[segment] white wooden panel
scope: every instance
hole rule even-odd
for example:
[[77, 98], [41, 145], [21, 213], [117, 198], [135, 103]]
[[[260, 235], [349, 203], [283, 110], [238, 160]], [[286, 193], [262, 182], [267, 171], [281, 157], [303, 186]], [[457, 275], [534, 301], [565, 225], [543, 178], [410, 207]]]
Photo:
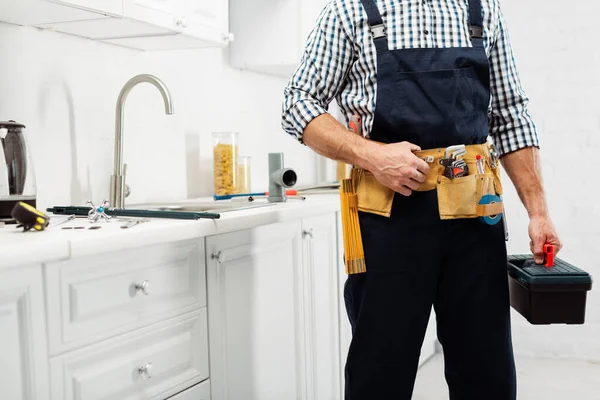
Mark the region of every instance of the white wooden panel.
[[112, 15], [121, 16], [123, 15], [123, 0], [50, 0], [50, 1], [61, 4], [77, 7], [84, 9], [101, 13], [112, 14]]
[[49, 29], [59, 32], [96, 40], [103, 40], [109, 38], [134, 37], [143, 36], [174, 34], [172, 31], [161, 27], [143, 22], [128, 19], [106, 18], [101, 19], [50, 24], [45, 24], [39, 25], [40, 28]]
[[172, 397], [168, 400], [211, 400], [210, 391], [210, 382], [211, 381], [207, 380], [188, 389]]
[[42, 277], [41, 266], [34, 266], [2, 271], [0, 282], [0, 399], [40, 400], [49, 399], [49, 374], [48, 370]]
[[[48, 303], [51, 353], [54, 354], [151, 324], [179, 314], [205, 307], [206, 297], [204, 248], [198, 240], [166, 244], [101, 255], [80, 257], [47, 265], [47, 299]], [[135, 289], [135, 285], [148, 282], [148, 294]]]
[[301, 226], [300, 221], [264, 226], [244, 231], [207, 238], [210, 345], [212, 398], [222, 400], [262, 400], [305, 399], [306, 376], [305, 367], [306, 351], [303, 338], [303, 304], [298, 288], [301, 283]]
[[0, 0], [0, 21], [26, 26], [69, 21], [75, 21], [102, 18], [101, 14], [85, 11], [80, 9], [57, 4], [44, 0]]
[[336, 221], [334, 213], [303, 219], [302, 224], [304, 235], [304, 252], [303, 265], [305, 277], [303, 281], [306, 316], [306, 334], [309, 349], [309, 399], [319, 400], [341, 399], [340, 384], [342, 370], [340, 352], [339, 299]]
[[[164, 323], [161, 327], [148, 329], [130, 334], [51, 359], [52, 400], [88, 400], [103, 399], [126, 400], [141, 400], [164, 399], [209, 377], [208, 356], [207, 317], [206, 308]], [[141, 373], [140, 368], [148, 368]]]

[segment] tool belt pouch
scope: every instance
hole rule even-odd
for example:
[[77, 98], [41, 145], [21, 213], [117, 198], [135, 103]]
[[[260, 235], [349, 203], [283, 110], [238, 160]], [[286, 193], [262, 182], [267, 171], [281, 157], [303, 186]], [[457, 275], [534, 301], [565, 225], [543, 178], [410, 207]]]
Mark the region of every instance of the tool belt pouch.
[[357, 189], [357, 194], [358, 210], [360, 211], [390, 218], [391, 214], [393, 199], [395, 194], [393, 190], [383, 185], [376, 180], [372, 173], [364, 170]]
[[478, 204], [484, 195], [496, 195], [495, 180], [494, 172], [471, 175], [459, 178], [451, 179], [441, 176], [438, 177], [437, 191], [439, 212], [441, 220], [472, 218], [487, 216], [497, 215], [502, 213], [503, 209], [501, 202], [483, 205]]

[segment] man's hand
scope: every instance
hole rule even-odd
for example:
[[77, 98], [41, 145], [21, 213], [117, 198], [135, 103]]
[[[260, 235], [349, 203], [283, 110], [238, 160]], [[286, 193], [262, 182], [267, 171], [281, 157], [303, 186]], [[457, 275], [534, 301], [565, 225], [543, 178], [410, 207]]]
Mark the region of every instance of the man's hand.
[[417, 157], [413, 152], [422, 150], [417, 146], [407, 142], [398, 143], [378, 146], [376, 152], [371, 153], [369, 163], [372, 166], [368, 169], [380, 183], [405, 196], [410, 196], [412, 191], [417, 189], [421, 183], [425, 182], [427, 174], [429, 170], [429, 165], [423, 160]]
[[408, 196], [424, 181], [429, 170], [429, 165], [412, 153], [421, 150], [417, 145], [406, 142], [385, 145], [371, 141], [352, 133], [329, 114], [323, 114], [312, 120], [306, 128], [303, 135], [304, 143], [320, 155], [349, 164], [357, 165], [371, 172], [380, 183], [403, 195]]
[[562, 245], [554, 226], [549, 216], [533, 216], [530, 218], [529, 231], [529, 235], [531, 240], [530, 245], [531, 251], [534, 255], [534, 259], [537, 264], [541, 264], [545, 261], [543, 247], [546, 244], [554, 245], [556, 249], [555, 253], [558, 253], [562, 249]]
[[544, 257], [543, 248], [544, 244], [550, 244], [556, 246], [556, 254], [561, 250], [562, 245], [550, 218], [544, 194], [538, 149], [529, 147], [506, 155], [501, 159], [502, 163], [515, 186], [519, 196], [528, 212], [530, 218], [529, 231], [529, 235], [531, 240], [530, 245], [536, 263], [540, 264], [544, 262]]

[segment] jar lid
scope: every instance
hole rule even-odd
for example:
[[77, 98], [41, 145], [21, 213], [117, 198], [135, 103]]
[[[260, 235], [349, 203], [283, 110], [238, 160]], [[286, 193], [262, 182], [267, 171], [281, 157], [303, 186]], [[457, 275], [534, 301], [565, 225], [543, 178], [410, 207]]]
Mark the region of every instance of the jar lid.
[[10, 121], [0, 122], [0, 128], [27, 128], [23, 124], [15, 122], [14, 120], [8, 120]]

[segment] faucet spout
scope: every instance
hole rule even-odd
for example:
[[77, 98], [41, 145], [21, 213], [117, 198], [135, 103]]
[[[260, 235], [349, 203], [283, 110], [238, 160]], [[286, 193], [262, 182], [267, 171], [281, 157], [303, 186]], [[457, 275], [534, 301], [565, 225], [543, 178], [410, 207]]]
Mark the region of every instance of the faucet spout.
[[159, 91], [163, 99], [165, 107], [165, 112], [168, 116], [174, 113], [174, 108], [170, 92], [164, 82], [152, 75], [146, 74], [141, 74], [132, 78], [125, 84], [120, 93], [117, 101], [116, 112], [115, 140], [114, 157], [114, 173], [111, 177], [110, 198], [110, 206], [114, 208], [124, 208], [124, 200], [127, 195], [125, 184], [125, 165], [123, 162], [123, 142], [124, 110], [126, 101], [129, 94], [134, 87], [141, 83], [149, 83], [155, 86]]

